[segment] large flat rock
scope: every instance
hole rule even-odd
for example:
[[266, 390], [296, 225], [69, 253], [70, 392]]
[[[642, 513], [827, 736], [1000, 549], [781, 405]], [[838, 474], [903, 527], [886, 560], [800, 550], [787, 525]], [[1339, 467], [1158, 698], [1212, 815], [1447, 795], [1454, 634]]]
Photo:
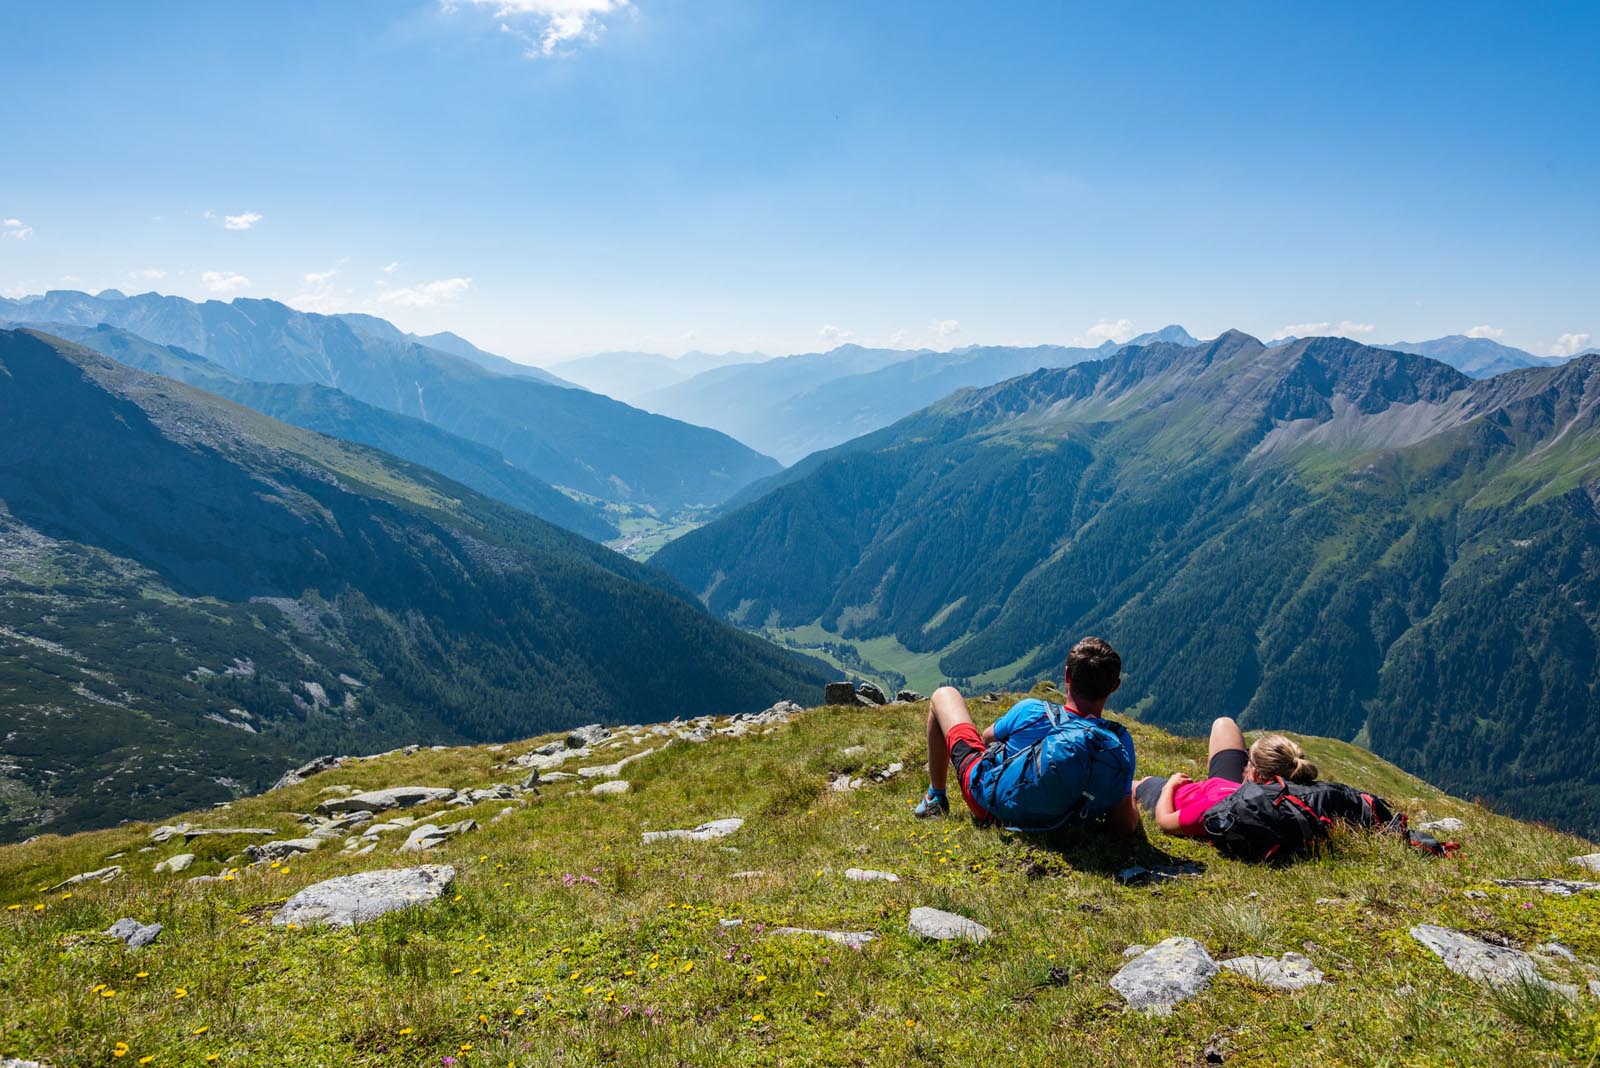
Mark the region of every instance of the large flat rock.
[[1560, 987], [1541, 976], [1534, 958], [1523, 950], [1491, 944], [1468, 934], [1438, 925], [1424, 924], [1412, 928], [1410, 933], [1414, 939], [1438, 956], [1448, 970], [1489, 986], [1501, 986], [1525, 984], [1543, 986], [1575, 994], [1575, 989]]
[[1234, 972], [1254, 982], [1280, 990], [1294, 991], [1321, 984], [1324, 980], [1323, 974], [1310, 959], [1299, 953], [1287, 952], [1280, 958], [1265, 956], [1243, 956], [1221, 961], [1220, 967]]
[[331, 798], [318, 803], [317, 810], [326, 814], [352, 812], [363, 810], [375, 812], [398, 808], [406, 808], [421, 804], [451, 799], [456, 793], [455, 789], [443, 787], [404, 786], [353, 794], [346, 797]]
[[1164, 1014], [1170, 1013], [1173, 1006], [1204, 991], [1220, 968], [1200, 942], [1189, 937], [1173, 937], [1165, 940], [1135, 956], [1110, 981], [1111, 987], [1127, 1001], [1130, 1008]]
[[695, 841], [705, 841], [725, 837], [734, 833], [742, 827], [744, 820], [736, 817], [715, 820], [704, 823], [694, 828], [685, 830], [680, 829], [643, 832], [642, 839], [644, 843], [673, 839], [685, 839]]
[[961, 915], [927, 907], [916, 907], [911, 910], [908, 921], [908, 930], [914, 935], [935, 940], [983, 942], [992, 937], [992, 931], [983, 925]]
[[290, 924], [305, 926], [321, 924], [345, 926], [369, 921], [387, 913], [436, 901], [448, 890], [456, 875], [454, 867], [443, 865], [424, 865], [419, 867], [377, 870], [329, 879], [305, 888], [291, 898], [273, 917], [272, 924], [278, 926]]

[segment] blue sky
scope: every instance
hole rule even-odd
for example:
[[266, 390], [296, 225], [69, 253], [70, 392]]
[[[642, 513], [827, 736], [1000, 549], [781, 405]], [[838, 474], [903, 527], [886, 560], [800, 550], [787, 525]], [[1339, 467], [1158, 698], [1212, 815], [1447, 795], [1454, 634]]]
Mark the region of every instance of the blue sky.
[[1235, 326], [1259, 335], [1342, 331], [1369, 341], [1416, 339], [1477, 329], [1541, 354], [1600, 333], [1600, 80], [1594, 76], [1600, 4], [1005, 4], [716, 0], [368, 0], [257, 3], [8, 4], [0, 92], [7, 103], [0, 177], [0, 293], [110, 287], [196, 297], [271, 296], [313, 310], [367, 310], [422, 331], [450, 328], [511, 357], [544, 361], [602, 348], [818, 350], [841, 340], [910, 345], [1095, 341], [1179, 321], [1201, 336]]

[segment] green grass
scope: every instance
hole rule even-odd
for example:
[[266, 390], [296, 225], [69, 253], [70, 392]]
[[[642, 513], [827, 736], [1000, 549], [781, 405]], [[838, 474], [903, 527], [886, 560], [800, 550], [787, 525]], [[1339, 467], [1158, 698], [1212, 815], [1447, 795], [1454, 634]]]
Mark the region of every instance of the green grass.
[[[907, 811], [922, 787], [922, 708], [814, 710], [765, 734], [672, 745], [627, 767], [631, 794], [594, 798], [581, 783], [561, 783], [494, 824], [500, 803], [468, 811], [483, 827], [424, 859], [458, 868], [453, 895], [355, 930], [289, 930], [268, 925], [274, 908], [301, 887], [338, 874], [416, 862], [393, 852], [397, 837], [366, 859], [340, 855], [337, 843], [277, 868], [244, 868], [233, 881], [189, 886], [187, 875], [218, 873], [237, 841], [202, 839], [145, 853], [147, 823], [0, 847], [0, 1053], [65, 1065], [385, 1065], [680, 1065], [1190, 1065], [1220, 1042], [1234, 1065], [1593, 1065], [1600, 1056], [1600, 1005], [1491, 993], [1446, 970], [1406, 935], [1413, 923], [1436, 922], [1525, 944], [1558, 940], [1589, 961], [1600, 960], [1600, 895], [1561, 899], [1499, 890], [1491, 878], [1566, 873], [1564, 858], [1594, 846], [1450, 799], [1353, 745], [1308, 738], [1305, 743], [1329, 776], [1375, 788], [1417, 816], [1458, 815], [1470, 824], [1459, 859], [1433, 861], [1384, 836], [1340, 835], [1329, 856], [1277, 872], [1221, 860], [1205, 844], [1158, 835], [1113, 843], [1086, 832], [1056, 848], [956, 819], [920, 824]], [[1329, 975], [1329, 985], [1297, 995], [1266, 991], [1228, 973], [1170, 1018], [1128, 1013], [1107, 985], [1128, 946], [1180, 933], [1201, 939], [1215, 956], [1304, 951]], [[289, 836], [328, 786], [486, 785], [515, 777], [494, 765], [528, 747], [434, 750], [361, 762], [288, 789], [186, 817], [200, 823], [274, 826]], [[956, 910], [996, 930], [985, 946], [928, 944], [905, 933], [906, 913], [917, 904]], [[1204, 744], [1133, 723], [1143, 773], [1200, 772]], [[722, 842], [641, 844], [640, 832], [738, 815], [747, 825]], [[1171, 857], [1204, 864], [1203, 876], [1151, 888], [1117, 885], [1114, 871]], [[758, 924], [872, 930], [882, 936], [859, 952], [817, 939], [764, 934]], [[123, 915], [167, 925], [156, 945], [134, 954], [98, 932]], [[46, 895], [40, 889], [119, 853], [130, 874], [117, 882]], [[842, 795], [827, 790], [828, 776], [896, 762], [914, 769], [885, 784]], [[153, 863], [188, 848], [202, 857], [184, 876], [155, 876]], [[899, 872], [900, 885], [847, 883], [841, 875], [852, 865]], [[606, 762], [661, 740], [649, 737], [610, 744], [592, 762]], [[974, 716], [986, 724], [1006, 706], [978, 703]]]

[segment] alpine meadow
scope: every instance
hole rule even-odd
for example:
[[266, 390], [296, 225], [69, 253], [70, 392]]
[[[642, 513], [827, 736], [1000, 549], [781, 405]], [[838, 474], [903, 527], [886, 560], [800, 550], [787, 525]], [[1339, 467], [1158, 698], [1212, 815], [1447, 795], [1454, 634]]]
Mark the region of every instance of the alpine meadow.
[[318, 1068], [945, 1068], [968, 1063], [1140, 1068], [1600, 1068], [1600, 227], [1599, 7], [1503, 4], [1020, 3], [982, 8], [904, 0], [372, 0], [266, 5], [10, 4], [0, 211], [0, 1068]]

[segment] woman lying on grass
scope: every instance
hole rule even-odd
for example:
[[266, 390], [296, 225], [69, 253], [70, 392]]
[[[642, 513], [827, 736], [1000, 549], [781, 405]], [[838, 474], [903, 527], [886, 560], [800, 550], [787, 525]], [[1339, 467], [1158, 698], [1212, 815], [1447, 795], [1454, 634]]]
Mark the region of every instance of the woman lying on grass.
[[1264, 736], [1247, 749], [1240, 726], [1230, 717], [1215, 719], [1210, 734], [1207, 778], [1197, 783], [1181, 772], [1168, 778], [1147, 776], [1134, 783], [1134, 796], [1139, 805], [1154, 815], [1158, 827], [1169, 834], [1206, 838], [1203, 817], [1207, 810], [1232, 794], [1245, 780], [1265, 784], [1280, 778], [1292, 783], [1310, 783], [1317, 780], [1318, 770], [1297, 743], [1277, 733]]

